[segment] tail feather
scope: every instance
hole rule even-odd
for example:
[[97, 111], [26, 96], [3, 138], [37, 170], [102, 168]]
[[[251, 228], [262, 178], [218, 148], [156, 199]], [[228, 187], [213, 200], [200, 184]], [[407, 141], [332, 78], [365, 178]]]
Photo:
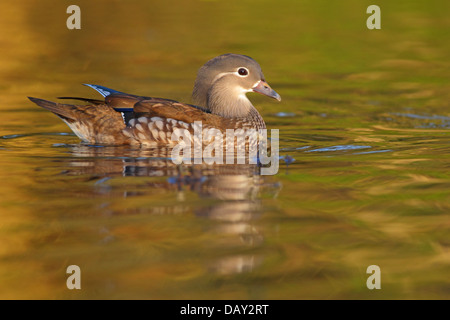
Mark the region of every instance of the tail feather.
[[90, 143], [111, 144], [122, 144], [130, 139], [122, 135], [122, 131], [126, 126], [120, 112], [116, 112], [113, 108], [105, 104], [74, 105], [57, 103], [33, 97], [27, 97], [35, 104], [52, 112], [62, 119], [79, 138], [85, 142]]
[[69, 100], [77, 100], [86, 102], [91, 103], [97, 105], [106, 103], [105, 102], [104, 100], [92, 99], [88, 98], [74, 97], [57, 97], [58, 99]]
[[32, 97], [28, 97], [31, 101], [39, 106], [52, 112], [59, 116], [67, 119], [76, 120], [73, 110], [75, 106], [64, 104], [57, 103], [42, 99]]

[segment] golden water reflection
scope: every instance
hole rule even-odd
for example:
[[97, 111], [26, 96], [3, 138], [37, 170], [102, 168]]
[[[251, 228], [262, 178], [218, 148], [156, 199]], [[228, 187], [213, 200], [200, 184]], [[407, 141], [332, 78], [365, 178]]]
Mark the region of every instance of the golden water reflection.
[[[171, 1], [76, 1], [82, 11], [82, 30], [75, 31], [65, 28], [67, 2], [20, 0], [0, 3], [0, 109], [2, 113], [0, 133], [0, 298], [24, 298], [277, 299], [322, 298], [364, 299], [449, 298], [450, 234], [449, 153], [450, 49], [447, 0], [413, 1], [377, 1], [382, 10], [382, 30], [366, 30], [366, 1]], [[57, 117], [35, 106], [25, 97], [34, 96], [49, 99], [68, 95], [100, 98], [81, 83], [94, 83], [134, 94], [166, 97], [189, 103], [196, 71], [208, 59], [227, 52], [247, 54], [259, 62], [272, 86], [284, 97], [279, 105], [248, 94], [270, 128], [280, 129], [280, 156], [290, 155], [297, 160], [273, 177], [260, 176], [250, 168], [233, 169], [171, 166], [160, 154], [155, 158], [147, 151], [98, 148], [81, 145]], [[83, 289], [76, 293], [65, 288], [66, 267], [77, 263], [82, 269]], [[382, 271], [382, 290], [374, 292], [365, 287], [367, 265], [378, 264]]]
[[[153, 189], [162, 190], [167, 190], [174, 193], [175, 202], [168, 206], [153, 206], [145, 213], [161, 215], [182, 214], [192, 211], [197, 217], [213, 220], [215, 225], [208, 231], [219, 239], [224, 235], [228, 238], [227, 243], [236, 246], [256, 248], [264, 242], [264, 235], [253, 222], [259, 218], [262, 213], [261, 193], [269, 194], [274, 200], [281, 189], [281, 184], [272, 178], [266, 177], [260, 174], [261, 168], [257, 165], [208, 164], [192, 165], [175, 165], [170, 158], [170, 149], [165, 148], [139, 149], [131, 150], [119, 147], [98, 147], [79, 144], [70, 147], [71, 157], [60, 165], [69, 168], [61, 173], [65, 175], [88, 175], [93, 179], [97, 179], [94, 183], [96, 189], [100, 190], [102, 197], [114, 197], [110, 183], [116, 177], [154, 177], [163, 178], [154, 183], [150, 182], [143, 185], [127, 185], [119, 187], [123, 198], [133, 197], [140, 194], [151, 194]], [[249, 254], [233, 255], [235, 254], [218, 259], [209, 265], [210, 270], [222, 274], [239, 273], [253, 270], [257, 266], [263, 261], [263, 254]], [[199, 200], [194, 208], [187, 203], [188, 194], [197, 194]], [[126, 214], [131, 214], [134, 208], [125, 208]], [[113, 214], [122, 214], [123, 212], [117, 211]], [[136, 212], [143, 213], [142, 208]], [[231, 242], [230, 237], [235, 238]]]

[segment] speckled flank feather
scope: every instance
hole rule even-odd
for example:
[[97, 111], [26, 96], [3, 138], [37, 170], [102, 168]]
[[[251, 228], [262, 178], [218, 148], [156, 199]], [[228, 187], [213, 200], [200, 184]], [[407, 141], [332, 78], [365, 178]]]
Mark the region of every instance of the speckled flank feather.
[[177, 142], [170, 139], [175, 129], [185, 129], [193, 132], [193, 126], [185, 122], [169, 118], [153, 117], [147, 117], [143, 116], [141, 117], [130, 120], [126, 128], [122, 130], [122, 133], [133, 141], [147, 146], [170, 145], [176, 144]]

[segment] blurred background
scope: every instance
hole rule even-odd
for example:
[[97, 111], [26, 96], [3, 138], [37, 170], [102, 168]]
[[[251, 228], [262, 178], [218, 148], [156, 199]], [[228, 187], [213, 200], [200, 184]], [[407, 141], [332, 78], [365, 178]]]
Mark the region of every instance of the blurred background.
[[[450, 175], [449, 171], [450, 131], [450, 2], [443, 0], [353, 1], [298, 0], [164, 1], [41, 1], [21, 0], [0, 3], [0, 230], [0, 299], [367, 299], [450, 299]], [[164, 97], [189, 103], [197, 69], [214, 56], [229, 52], [249, 55], [259, 62], [269, 84], [283, 97], [280, 103], [252, 93], [249, 97], [265, 119], [269, 128], [280, 129], [281, 166], [278, 175], [263, 178], [253, 167], [173, 167], [162, 150], [83, 146], [60, 119], [26, 100], [28, 95], [52, 100], [59, 96], [100, 97], [81, 83], [92, 83], [135, 94]], [[66, 269], [71, 263], [81, 267], [82, 290], [67, 290]], [[73, 3], [81, 7], [81, 30], [66, 29], [67, 7]], [[381, 30], [368, 30], [366, 7], [376, 3], [381, 9]], [[366, 268], [374, 264], [381, 267], [381, 290], [368, 290]]]

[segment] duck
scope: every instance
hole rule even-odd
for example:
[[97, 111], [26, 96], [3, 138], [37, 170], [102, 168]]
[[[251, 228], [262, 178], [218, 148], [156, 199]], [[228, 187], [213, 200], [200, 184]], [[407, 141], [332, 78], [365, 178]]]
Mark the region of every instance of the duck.
[[253, 58], [245, 55], [229, 53], [213, 58], [206, 62], [198, 71], [192, 94], [193, 104], [183, 103], [169, 99], [129, 94], [98, 85], [84, 84], [97, 91], [105, 99], [97, 99], [74, 97], [61, 97], [57, 99], [83, 101], [83, 105], [66, 104], [32, 97], [28, 97], [32, 102], [41, 107], [52, 112], [65, 122], [74, 133], [84, 143], [95, 145], [131, 145], [152, 146], [171, 145], [175, 143], [172, 138], [175, 130], [182, 129], [192, 132], [200, 122], [203, 130], [213, 128], [222, 132], [231, 129], [267, 129], [263, 118], [245, 94], [252, 92], [256, 92], [280, 101], [280, 95], [270, 87], [266, 81], [260, 66]]

